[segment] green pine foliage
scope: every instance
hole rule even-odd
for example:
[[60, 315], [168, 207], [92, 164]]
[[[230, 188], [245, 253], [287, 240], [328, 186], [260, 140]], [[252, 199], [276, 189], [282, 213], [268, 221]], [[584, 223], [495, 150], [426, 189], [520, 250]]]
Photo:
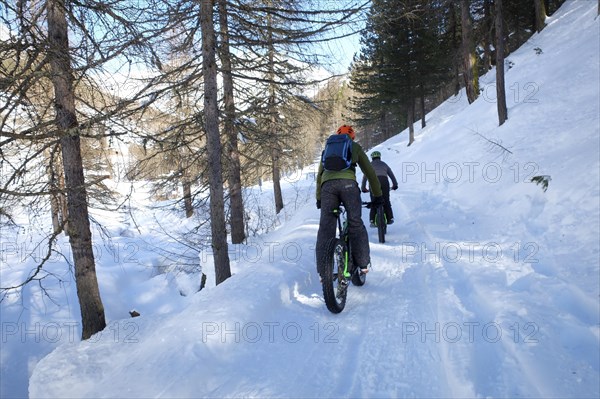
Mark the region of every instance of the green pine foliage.
[[[460, 4], [452, 0], [372, 0], [365, 28], [361, 37], [361, 50], [355, 57], [350, 70], [350, 86], [355, 94], [350, 103], [350, 108], [354, 116], [354, 122], [362, 131], [372, 134], [366, 141], [373, 146], [405, 129], [407, 125], [407, 113], [412, 112], [414, 122], [418, 121], [427, 112], [452, 95], [457, 94], [463, 83], [459, 78], [461, 61], [461, 35]], [[474, 39], [478, 61], [475, 76], [482, 76], [491, 67], [495, 65], [493, 0], [470, 0], [470, 11], [473, 22]], [[506, 55], [515, 50], [535, 32], [535, 10], [534, 1], [504, 0], [507, 43]], [[556, 11], [565, 0], [545, 0], [545, 8], [549, 16]], [[421, 110], [418, 104], [425, 104], [425, 109]]]
[[549, 182], [552, 180], [550, 175], [541, 175], [539, 176], [535, 176], [531, 178], [531, 182], [534, 182], [542, 187], [543, 191], [546, 192], [548, 188]]
[[[443, 1], [434, 1], [414, 0], [408, 1], [386, 0], [374, 0], [368, 18], [367, 27], [361, 39], [362, 48], [360, 54], [355, 58], [351, 70], [351, 86], [357, 95], [352, 102], [352, 110], [357, 116], [355, 122], [366, 131], [378, 132], [382, 127], [382, 121], [386, 121], [386, 128], [396, 131], [406, 126], [407, 110], [414, 106], [415, 100], [423, 96], [432, 96], [445, 81], [451, 80], [452, 64], [451, 38], [447, 26], [447, 11]], [[381, 140], [387, 139], [389, 134], [383, 132]], [[376, 144], [378, 140], [371, 143]]]

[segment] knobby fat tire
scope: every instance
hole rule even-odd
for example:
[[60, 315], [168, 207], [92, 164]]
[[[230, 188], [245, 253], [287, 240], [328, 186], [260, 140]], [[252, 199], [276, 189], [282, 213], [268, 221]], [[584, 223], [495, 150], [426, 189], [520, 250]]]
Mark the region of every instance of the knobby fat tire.
[[327, 308], [333, 313], [339, 313], [345, 308], [347, 293], [347, 289], [339, 299], [337, 296], [336, 288], [339, 283], [338, 279], [334, 279], [334, 273], [337, 273], [340, 265], [338, 264], [336, 254], [336, 249], [339, 245], [345, 250], [343, 242], [338, 238], [333, 238], [329, 240], [323, 261], [323, 269], [321, 277], [322, 282], [323, 294]]
[[378, 233], [378, 238], [380, 243], [385, 243], [386, 224], [384, 211], [382, 206], [378, 206], [376, 213], [376, 215], [377, 221], [376, 221]]

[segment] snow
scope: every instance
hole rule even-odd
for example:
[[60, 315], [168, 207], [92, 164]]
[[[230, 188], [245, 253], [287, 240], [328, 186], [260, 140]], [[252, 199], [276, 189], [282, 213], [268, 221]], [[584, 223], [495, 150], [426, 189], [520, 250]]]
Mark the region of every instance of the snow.
[[[372, 268], [363, 287], [350, 287], [345, 311], [335, 316], [326, 310], [313, 255], [319, 216], [314, 204], [314, 165], [284, 180], [285, 209], [276, 217], [269, 182], [245, 192], [255, 229], [247, 243], [230, 247], [233, 276], [217, 287], [212, 272], [207, 289], [195, 293], [200, 277], [190, 267], [200, 262], [205, 272], [212, 271], [210, 247], [191, 249], [161, 231], [165, 228], [191, 231], [197, 220], [185, 220], [181, 210], [152, 207], [148, 188], [135, 185], [127, 212], [93, 211], [93, 216], [107, 226], [103, 236], [94, 228], [100, 290], [107, 314], [107, 329], [80, 343], [79, 315], [73, 277], [60, 256], [47, 266], [57, 276], [45, 278], [46, 296], [34, 285], [2, 301], [1, 397], [463, 397], [600, 397], [600, 43], [596, 1], [568, 1], [549, 20], [548, 26], [508, 58], [512, 66], [506, 70], [509, 120], [498, 128], [493, 70], [481, 78], [484, 95], [469, 106], [464, 91], [428, 114], [426, 129], [417, 129], [415, 143], [408, 147], [406, 131], [375, 148], [395, 172], [401, 187], [391, 193], [396, 223], [389, 226], [385, 244], [380, 244], [370, 229]], [[21, 280], [35, 263], [24, 255], [31, 252], [33, 227], [2, 243], [2, 286]], [[547, 191], [529, 180], [536, 175], [552, 176]], [[136, 309], [142, 316], [131, 318], [127, 312]], [[122, 181], [115, 189], [129, 192]], [[186, 255], [175, 259], [165, 251]], [[484, 139], [504, 145], [510, 153]], [[61, 250], [69, 252], [66, 239]]]

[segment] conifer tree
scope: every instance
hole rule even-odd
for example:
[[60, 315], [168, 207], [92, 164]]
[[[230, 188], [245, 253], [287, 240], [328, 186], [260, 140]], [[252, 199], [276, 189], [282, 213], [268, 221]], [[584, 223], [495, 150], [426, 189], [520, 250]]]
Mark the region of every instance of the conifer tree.
[[232, 56], [230, 51], [229, 36], [229, 24], [227, 0], [219, 0], [218, 7], [220, 31], [220, 39], [219, 54], [221, 63], [223, 83], [224, 107], [224, 118], [223, 127], [227, 142], [226, 146], [228, 157], [227, 177], [229, 192], [231, 238], [233, 244], [242, 243], [245, 237], [244, 204], [243, 206], [241, 172], [240, 152], [238, 146], [238, 135], [235, 122], [236, 114], [234, 92], [233, 69]]
[[67, 21], [65, 3], [61, 0], [48, 0], [46, 9], [48, 14], [48, 37], [49, 41], [48, 58], [51, 66], [55, 100], [56, 123], [61, 139], [64, 173], [66, 184], [70, 244], [72, 248], [77, 288], [82, 318], [82, 338], [86, 339], [105, 328], [106, 322], [97, 280], [91, 234], [80, 141], [79, 128], [76, 113], [73, 81], [74, 81], [69, 50]]
[[534, 0], [535, 11], [536, 19], [535, 25], [536, 30], [538, 33], [542, 31], [545, 26], [546, 13], [544, 1], [542, 0]]
[[[371, 125], [373, 131], [383, 130], [390, 121], [394, 126], [393, 130], [397, 131], [404, 127], [409, 127], [409, 144], [414, 141], [413, 122], [415, 118], [415, 104], [418, 100], [423, 126], [426, 109], [426, 97], [433, 95], [438, 89], [439, 85], [448, 80], [452, 69], [448, 67], [451, 54], [449, 49], [450, 37], [447, 27], [444, 22], [446, 15], [444, 2], [418, 1], [401, 2], [390, 0], [378, 0], [373, 2], [368, 17], [366, 29], [361, 39], [362, 46], [360, 55], [355, 58], [351, 74], [352, 88], [358, 93], [352, 108], [357, 115], [357, 122], [366, 128]], [[382, 138], [387, 138], [388, 134], [383, 134]]]
[[216, 285], [221, 283], [231, 276], [224, 214], [221, 160], [221, 151], [222, 147], [219, 129], [219, 118], [217, 86], [216, 43], [216, 37], [213, 22], [214, 4], [213, 0], [201, 0], [200, 20], [202, 35], [202, 67], [204, 79], [204, 124], [207, 137], [207, 146], [209, 177], [211, 226], [212, 238], [211, 242], [214, 255]]
[[496, 67], [496, 79], [497, 101], [497, 106], [499, 122], [500, 126], [508, 119], [506, 100], [504, 74], [504, 50], [505, 46], [504, 37], [503, 14], [503, 5], [502, 0], [495, 0], [495, 15], [496, 21], [495, 25], [496, 31], [496, 58], [497, 62]]
[[473, 103], [478, 98], [479, 94], [478, 73], [477, 58], [475, 54], [475, 48], [473, 35], [472, 20], [470, 9], [471, 4], [471, 0], [461, 0], [462, 53], [463, 69], [463, 78], [469, 103]]
[[233, 60], [235, 72], [233, 76], [237, 90], [238, 107], [241, 117], [255, 122], [244, 126], [247, 142], [241, 150], [241, 155], [246, 161], [245, 166], [254, 168], [260, 180], [264, 171], [269, 170], [268, 176], [273, 183], [275, 212], [280, 212], [284, 205], [280, 180], [289, 164], [293, 164], [295, 151], [308, 146], [314, 147], [315, 142], [306, 142], [300, 133], [303, 128], [298, 121], [284, 118], [290, 109], [303, 106], [308, 108], [314, 106], [302, 100], [305, 88], [315, 84], [308, 76], [321, 58], [314, 54], [314, 43], [331, 38], [333, 28], [344, 23], [345, 18], [357, 13], [360, 9], [361, 1], [349, 0], [319, 6], [321, 2], [282, 0], [261, 0], [250, 4], [237, 1], [229, 3], [231, 45], [237, 50]]

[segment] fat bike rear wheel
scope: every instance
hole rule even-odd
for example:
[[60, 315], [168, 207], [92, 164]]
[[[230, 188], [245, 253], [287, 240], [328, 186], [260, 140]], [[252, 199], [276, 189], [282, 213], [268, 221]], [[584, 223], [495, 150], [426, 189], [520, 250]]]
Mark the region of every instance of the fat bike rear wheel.
[[344, 276], [344, 271], [346, 259], [348, 254], [346, 245], [338, 238], [334, 238], [329, 241], [323, 261], [323, 269], [321, 273], [321, 279], [324, 299], [328, 310], [334, 313], [339, 313], [344, 309], [346, 302], [348, 284], [348, 280]]
[[385, 243], [385, 236], [387, 228], [385, 213], [382, 205], [377, 207], [376, 216], [376, 222], [378, 233], [378, 238], [380, 243]]

